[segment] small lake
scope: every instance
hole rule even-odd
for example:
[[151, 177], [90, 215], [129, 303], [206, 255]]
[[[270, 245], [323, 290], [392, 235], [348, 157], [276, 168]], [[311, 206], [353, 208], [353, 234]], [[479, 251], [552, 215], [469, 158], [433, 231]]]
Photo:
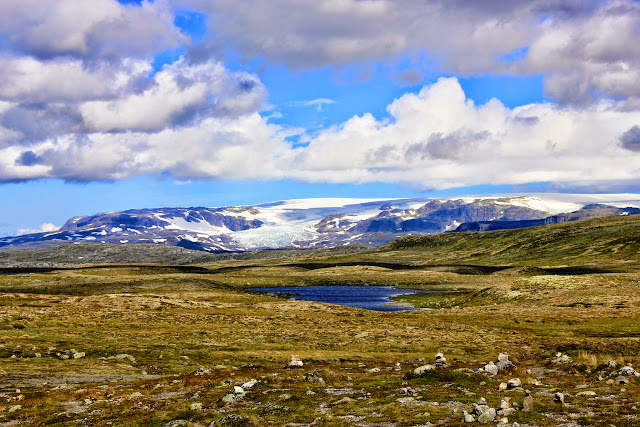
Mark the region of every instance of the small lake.
[[388, 286], [300, 286], [296, 287], [270, 287], [252, 288], [252, 290], [257, 291], [273, 293], [283, 293], [292, 294], [293, 299], [320, 302], [347, 306], [379, 311], [389, 312], [405, 310], [416, 310], [413, 306], [393, 303], [389, 298], [394, 296], [410, 294], [418, 292], [429, 292], [423, 290], [403, 289], [399, 289]]

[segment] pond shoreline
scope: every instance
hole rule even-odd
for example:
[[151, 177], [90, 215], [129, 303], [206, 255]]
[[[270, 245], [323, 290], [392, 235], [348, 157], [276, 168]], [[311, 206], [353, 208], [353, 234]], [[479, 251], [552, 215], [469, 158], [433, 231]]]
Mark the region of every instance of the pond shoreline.
[[284, 296], [293, 298], [297, 300], [312, 301], [385, 312], [390, 312], [422, 309], [407, 303], [394, 301], [389, 298], [418, 293], [435, 292], [431, 290], [395, 288], [391, 286], [341, 285], [322, 285], [319, 286], [262, 287], [253, 288], [249, 290], [276, 296]]

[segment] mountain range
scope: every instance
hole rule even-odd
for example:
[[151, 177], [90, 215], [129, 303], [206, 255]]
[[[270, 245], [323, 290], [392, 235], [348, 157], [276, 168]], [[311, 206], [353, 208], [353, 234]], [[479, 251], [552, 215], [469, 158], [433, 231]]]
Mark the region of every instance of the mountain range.
[[540, 194], [453, 197], [449, 198], [369, 199], [296, 199], [248, 206], [138, 209], [70, 218], [58, 231], [0, 238], [0, 247], [21, 248], [40, 248], [63, 244], [86, 242], [111, 244], [152, 243], [212, 252], [237, 252], [261, 249], [327, 247], [350, 245], [378, 246], [402, 236], [462, 231], [482, 231], [518, 228], [613, 215], [631, 215], [640, 213], [640, 195], [636, 194]]

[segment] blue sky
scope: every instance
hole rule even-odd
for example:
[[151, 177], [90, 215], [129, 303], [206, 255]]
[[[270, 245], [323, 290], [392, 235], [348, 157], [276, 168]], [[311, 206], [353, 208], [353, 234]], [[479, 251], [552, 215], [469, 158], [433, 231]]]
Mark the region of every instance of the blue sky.
[[500, 193], [529, 190], [638, 192], [640, 137], [640, 50], [628, 48], [636, 44], [640, 7], [633, 1], [571, 2], [453, 2], [408, 0], [403, 3], [391, 0], [321, 0], [307, 4], [287, 0], [234, 2], [194, 0], [132, 1], [97, 0], [90, 9], [80, 0], [44, 0], [35, 17], [26, 1], [9, 0], [0, 7], [0, 50], [0, 196], [0, 236], [59, 226], [74, 215], [147, 207], [255, 204], [279, 199], [313, 197], [413, 197]]

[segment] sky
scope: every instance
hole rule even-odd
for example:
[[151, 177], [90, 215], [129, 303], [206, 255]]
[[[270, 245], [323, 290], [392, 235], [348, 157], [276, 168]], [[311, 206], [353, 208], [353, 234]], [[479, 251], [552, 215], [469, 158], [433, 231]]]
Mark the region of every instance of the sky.
[[0, 10], [0, 236], [56, 229], [72, 216], [137, 208], [240, 205], [307, 197], [427, 197], [518, 192], [640, 192], [640, 2], [629, 0], [241, 0], [2, 0]]

